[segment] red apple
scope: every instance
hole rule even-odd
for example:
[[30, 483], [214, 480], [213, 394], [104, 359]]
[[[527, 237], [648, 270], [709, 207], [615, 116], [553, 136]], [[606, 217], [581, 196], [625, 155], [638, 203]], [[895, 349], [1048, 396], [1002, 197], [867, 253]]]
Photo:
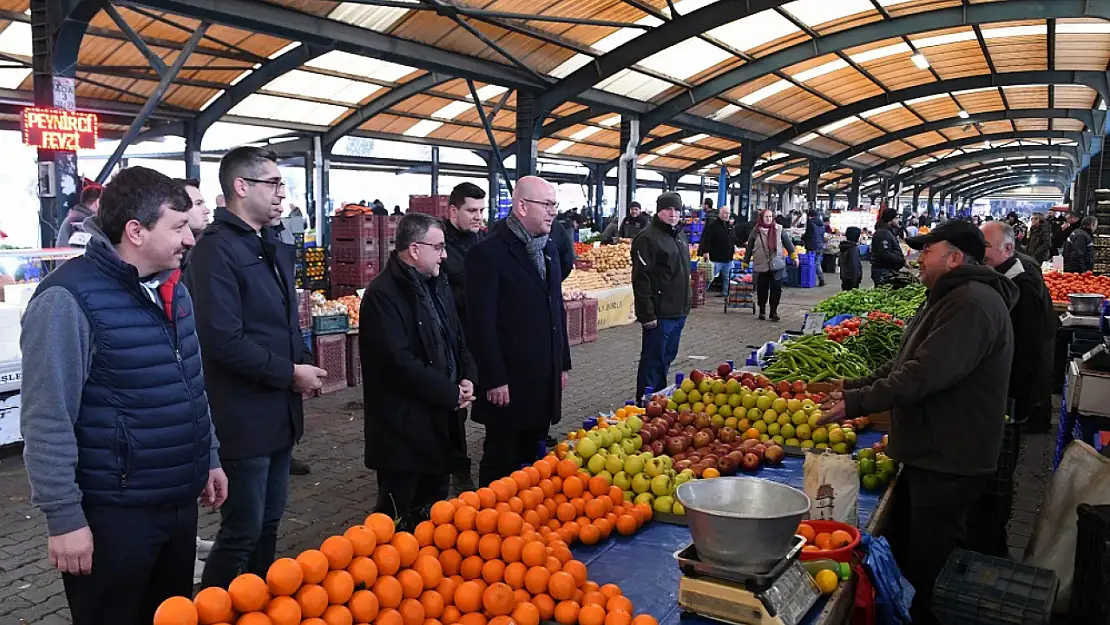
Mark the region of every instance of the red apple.
[[664, 440], [653, 440], [649, 445], [650, 451], [656, 456], [663, 455], [665, 450]]
[[759, 458], [761, 462], [764, 458], [766, 449], [764, 445], [760, 444], [757, 444], [750, 449], [747, 453], [754, 454]]
[[801, 393], [806, 391], [806, 383], [800, 380], [793, 382], [793, 393]]
[[735, 450], [728, 453], [726, 457], [730, 458], [739, 466], [743, 459], [746, 454], [743, 451]]
[[680, 472], [692, 466], [692, 462], [686, 459], [674, 462], [674, 470]]
[[665, 404], [661, 404], [655, 400], [649, 402], [646, 408], [646, 415], [650, 418], [660, 417], [663, 413]]
[[684, 452], [680, 452], [671, 456], [672, 461], [676, 463], [686, 459], [687, 454]]
[[720, 377], [723, 378], [727, 377], [732, 371], [732, 367], [727, 363], [721, 363], [717, 368], [717, 372]]
[[671, 456], [683, 452], [685, 448], [685, 441], [681, 438], [677, 436], [667, 437], [665, 440], [653, 441], [657, 443], [662, 443], [666, 454]]
[[733, 443], [736, 439], [738, 433], [733, 428], [725, 427], [720, 432], [718, 435], [719, 440], [725, 443], [729, 444]]
[[706, 466], [702, 464], [698, 463], [692, 465], [689, 467], [697, 478], [701, 478]]
[[733, 459], [726, 456], [717, 461], [717, 467], [722, 475], [732, 475], [736, 473], [738, 465]]
[[742, 451], [748, 452], [755, 446], [760, 444], [760, 441], [756, 439], [747, 439], [742, 442], [741, 447]]
[[693, 424], [695, 419], [695, 416], [691, 410], [685, 409], [679, 414], [678, 419], [678, 423], [684, 427]]
[[755, 380], [749, 379], [751, 378], [742, 380], [741, 385], [750, 390], [755, 390], [757, 387], [754, 381]]
[[691, 437], [699, 430], [695, 425], [691, 424], [683, 427], [683, 432], [688, 433]]
[[760, 462], [759, 457], [752, 453], [747, 453], [744, 457], [741, 463], [742, 469], [747, 472], [752, 472], [757, 471], [760, 467]]
[[701, 430], [710, 426], [712, 422], [711, 417], [707, 414], [703, 412], [699, 413], [695, 416], [694, 425], [697, 430]]
[[693, 369], [689, 375], [689, 379], [696, 385], [700, 385], [701, 381], [705, 379], [705, 372], [699, 369]]
[[764, 455], [764, 462], [770, 466], [776, 466], [781, 464], [785, 456], [785, 451], [779, 445], [774, 445], [767, 449]]

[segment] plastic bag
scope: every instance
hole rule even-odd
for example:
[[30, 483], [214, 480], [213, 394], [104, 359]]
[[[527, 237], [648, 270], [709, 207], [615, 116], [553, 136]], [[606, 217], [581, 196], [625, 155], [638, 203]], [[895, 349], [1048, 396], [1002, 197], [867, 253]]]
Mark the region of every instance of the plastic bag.
[[1069, 609], [1073, 587], [1077, 531], [1077, 506], [1083, 502], [1094, 505], [1110, 504], [1110, 491], [1105, 487], [1110, 481], [1110, 459], [1100, 455], [1089, 445], [1081, 441], [1074, 441], [1067, 446], [1059, 466], [1053, 475], [1035, 523], [1033, 532], [1024, 554], [1024, 563], [1054, 571], [1060, 583], [1054, 606], [1054, 612], [1063, 613]]
[[866, 552], [864, 563], [875, 593], [875, 602], [876, 622], [887, 625], [899, 625], [911, 623], [910, 608], [916, 591], [902, 575], [886, 539], [882, 537], [876, 538], [863, 531], [861, 538], [861, 543]]
[[807, 453], [803, 464], [804, 480], [804, 492], [812, 499], [810, 518], [816, 520], [833, 520], [854, 526], [858, 526], [858, 504], [860, 483], [855, 462], [850, 456], [830, 453]]

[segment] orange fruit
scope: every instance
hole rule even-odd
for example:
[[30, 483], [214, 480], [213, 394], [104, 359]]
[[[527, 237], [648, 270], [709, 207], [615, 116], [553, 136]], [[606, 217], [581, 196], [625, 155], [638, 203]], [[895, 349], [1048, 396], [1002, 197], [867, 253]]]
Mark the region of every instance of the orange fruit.
[[509, 615], [515, 605], [515, 598], [512, 589], [506, 584], [499, 582], [490, 585], [482, 594], [482, 605], [488, 613], [496, 616]]
[[524, 587], [525, 577], [528, 570], [527, 566], [520, 562], [512, 562], [505, 566], [503, 577], [504, 581], [514, 590], [520, 589]]
[[557, 464], [557, 473], [559, 477], [565, 479], [574, 475], [578, 472], [578, 467], [572, 460], [564, 459]]
[[549, 580], [548, 588], [551, 595], [555, 600], [563, 601], [571, 599], [577, 589], [578, 585], [574, 577], [569, 573], [561, 570], [552, 574]]
[[261, 611], [269, 601], [270, 595], [266, 582], [254, 574], [241, 574], [231, 581], [228, 590], [234, 609], [241, 613]]
[[402, 568], [410, 566], [417, 558], [420, 547], [419, 543], [413, 534], [406, 532], [397, 532], [389, 543], [396, 548], [400, 557], [400, 565]]
[[562, 492], [569, 498], [577, 498], [582, 496], [585, 489], [583, 481], [578, 476], [571, 476], [564, 479]]
[[154, 615], [153, 621], [154, 625], [193, 625], [198, 623], [198, 612], [196, 607], [190, 599], [180, 596], [175, 596], [167, 599], [159, 605]]
[[402, 594], [404, 598], [416, 598], [424, 591], [424, 581], [420, 573], [410, 568], [406, 568], [398, 572], [396, 577], [402, 588]]
[[328, 594], [330, 604], [342, 604], [346, 602], [354, 592], [354, 584], [353, 577], [345, 570], [330, 571], [321, 584]]
[[296, 561], [301, 565], [303, 573], [303, 583], [317, 584], [323, 580], [329, 569], [329, 563], [327, 558], [321, 551], [310, 549], [303, 552], [297, 556]]
[[497, 503], [498, 499], [497, 493], [491, 487], [482, 487], [475, 491], [480, 501], [479, 509], [485, 509], [492, 508]]
[[459, 625], [488, 625], [488, 620], [486, 616], [480, 612], [465, 613], [461, 616], [458, 622]]
[[421, 549], [425, 547], [433, 544], [436, 525], [430, 521], [424, 521], [416, 525], [413, 534]]
[[371, 530], [362, 525], [357, 525], [348, 529], [343, 535], [351, 542], [355, 557], [361, 556], [365, 557], [370, 556], [377, 545], [377, 535]]
[[644, 522], [648, 522], [652, 520], [653, 516], [653, 508], [647, 504], [642, 503], [634, 505], [634, 510], [640, 511], [643, 516]]
[[429, 557], [433, 558], [438, 559], [440, 554], [440, 550], [433, 545], [431, 545], [422, 548], [418, 553], [418, 559], [421, 557]]
[[454, 604], [461, 612], [466, 613], [474, 612], [482, 609], [482, 591], [480, 586], [474, 581], [467, 581], [457, 587], [454, 596]]
[[[379, 611], [378, 615], [373, 622], [374, 625], [404, 625], [404, 621], [399, 612], [395, 609], [384, 609]], [[306, 625], [303, 622], [302, 625]]]
[[500, 554], [502, 559], [506, 562], [515, 562], [521, 559], [523, 550], [525, 545], [524, 541], [521, 537], [514, 535], [510, 535], [502, 540], [500, 548], [501, 550]]
[[422, 589], [430, 589], [436, 587], [443, 578], [443, 571], [441, 563], [437, 558], [426, 556], [419, 556], [413, 565], [412, 570], [419, 574], [422, 580]]
[[435, 589], [436, 593], [440, 595], [446, 605], [453, 605], [454, 601], [454, 594], [458, 586], [461, 583], [452, 578], [445, 577]]
[[442, 596], [434, 590], [427, 590], [418, 598], [424, 608], [425, 618], [439, 618], [442, 614], [446, 604]]
[[543, 544], [538, 541], [534, 541], [525, 544], [522, 549], [521, 556], [523, 563], [530, 567], [542, 566], [545, 562], [547, 556], [546, 549]]
[[518, 536], [522, 530], [523, 526], [523, 520], [517, 512], [502, 513], [498, 518], [497, 529], [499, 534], [503, 537]]
[[576, 625], [580, 610], [578, 604], [571, 601], [562, 601], [555, 606], [554, 613], [554, 620], [561, 625]]
[[472, 556], [478, 553], [478, 546], [480, 538], [479, 534], [475, 531], [471, 530], [467, 530], [460, 533], [456, 541], [455, 547], [463, 557], [467, 557]]
[[302, 619], [302, 613], [299, 603], [291, 597], [287, 596], [277, 596], [272, 599], [266, 608], [266, 614], [274, 625], [299, 625]]
[[530, 488], [532, 483], [527, 473], [522, 470], [512, 471], [509, 477], [517, 484], [518, 492]]
[[450, 549], [441, 553], [439, 558], [444, 576], [455, 575], [459, 573], [459, 568], [462, 561], [462, 556], [458, 550]]
[[558, 505], [556, 513], [556, 517], [559, 521], [566, 522], [572, 521], [578, 515], [573, 505], [569, 503], [563, 503]]
[[576, 586], [581, 586], [585, 584], [587, 580], [587, 571], [586, 567], [582, 562], [575, 560], [569, 560], [563, 564], [562, 571], [571, 575], [574, 579]]
[[395, 532], [395, 524], [392, 518], [385, 514], [381, 513], [373, 513], [366, 518], [363, 525], [375, 533], [378, 545], [390, 542]]
[[499, 515], [496, 510], [490, 508], [486, 508], [478, 512], [475, 525], [479, 534], [488, 534], [497, 531]]
[[466, 580], [472, 580], [481, 577], [482, 571], [485, 561], [479, 556], [476, 555], [465, 558], [460, 565], [460, 575]]
[[632, 617], [630, 613], [622, 609], [617, 609], [607, 613], [604, 623], [604, 625], [631, 625]]
[[560, 571], [562, 567], [562, 564], [559, 559], [554, 556], [548, 556], [545, 565], [546, 568], [552, 573]]
[[481, 501], [479, 496], [473, 491], [466, 491], [459, 494], [458, 499], [467, 506], [477, 509], [481, 507]]
[[[561, 564], [565, 564], [573, 559], [572, 554], [566, 543], [551, 544], [551, 554], [559, 560]], [[562, 569], [565, 567], [559, 567]]]
[[592, 525], [598, 529], [600, 533], [600, 539], [604, 540], [608, 539], [612, 531], [613, 527], [612, 523], [606, 518], [601, 518], [594, 521]]
[[526, 590], [535, 595], [547, 592], [551, 573], [548, 569], [542, 566], [533, 566], [526, 572], [524, 581]]
[[555, 602], [551, 596], [545, 593], [541, 593], [533, 597], [532, 603], [536, 606], [541, 616], [541, 620], [547, 621], [552, 619], [553, 617], [555, 606]]
[[606, 596], [607, 599], [616, 596], [622, 596], [623, 594], [619, 586], [615, 584], [610, 583], [604, 585], [599, 588], [599, 592]]
[[234, 611], [230, 596], [225, 589], [218, 587], [209, 587], [198, 592], [193, 601], [198, 617], [198, 624], [203, 625], [212, 625], [223, 622], [230, 622], [234, 617]]
[[[443, 550], [450, 549], [455, 546], [459, 533], [457, 528], [453, 525], [449, 524], [445, 524], [434, 527], [432, 538], [432, 542], [438, 549]], [[470, 508], [465, 509], [472, 510]]]
[[832, 534], [828, 532], [821, 532], [816, 534], [815, 538], [813, 542], [820, 550], [827, 550], [831, 549]]
[[402, 602], [398, 609], [403, 619], [404, 625], [423, 625], [425, 618], [425, 613], [424, 608], [420, 601], [414, 598], [405, 598]]
[[328, 596], [327, 591], [320, 586], [315, 584], [304, 584], [297, 592], [295, 597], [301, 608], [302, 618], [313, 618], [322, 616], [328, 605]]
[[348, 602], [347, 605], [355, 621], [361, 623], [368, 623], [374, 620], [379, 611], [379, 604], [378, 599], [374, 593], [368, 590], [359, 590], [354, 593]]
[[591, 520], [595, 520], [603, 517], [607, 512], [605, 504], [600, 498], [589, 501], [586, 503], [584, 511], [586, 516]]
[[815, 545], [807, 544], [803, 546], [802, 551], [811, 552], [817, 552], [822, 550]]
[[541, 618], [538, 608], [530, 602], [517, 602], [511, 613], [512, 620], [518, 625], [539, 625]]
[[453, 519], [454, 525], [459, 531], [471, 530], [475, 528], [475, 524], [478, 511], [475, 507], [465, 506], [456, 510]]
[[501, 542], [501, 537], [497, 534], [487, 534], [481, 537], [478, 547], [478, 554], [484, 559], [488, 560], [498, 558], [500, 554]]
[[399, 606], [403, 597], [403, 590], [401, 584], [395, 577], [389, 576], [380, 576], [373, 585], [372, 590], [377, 597], [380, 607], [394, 609]]
[[267, 571], [266, 580], [267, 586], [271, 594], [277, 596], [288, 596], [294, 594], [303, 582], [304, 573], [300, 565], [296, 560], [289, 558], [282, 558], [275, 561]]
[[321, 618], [327, 625], [353, 625], [353, 618], [348, 608], [343, 605], [331, 605], [325, 611]]
[[319, 549], [325, 556], [328, 560], [330, 570], [345, 570], [354, 556], [354, 547], [350, 540], [342, 536], [331, 536], [324, 540]]
[[639, 524], [634, 516], [626, 514], [618, 517], [616, 524], [617, 532], [625, 537], [633, 534], [637, 531]]
[[529, 487], [535, 487], [543, 476], [536, 466], [527, 466], [520, 470], [529, 478]]
[[632, 621], [632, 625], [659, 625], [657, 620], [650, 615], [645, 613], [635, 616]]
[[617, 609], [624, 610], [629, 613], [633, 613], [633, 606], [631, 601], [626, 597], [622, 595], [618, 595], [609, 599], [606, 605], [607, 611], [619, 610]]
[[853, 539], [849, 532], [842, 530], [835, 530], [831, 535], [830, 543], [833, 549], [837, 549], [846, 547], [852, 543]]
[[813, 543], [816, 535], [815, 530], [809, 524], [802, 522], [804, 523], [800, 523], [796, 531], [796, 534], [803, 537], [808, 543]]
[[401, 559], [397, 549], [392, 544], [378, 544], [373, 553], [372, 558], [380, 575], [394, 575], [400, 570], [401, 564]]
[[443, 613], [439, 620], [444, 625], [453, 625], [459, 621], [461, 617], [461, 612], [455, 605], [449, 605], [444, 608]]
[[596, 604], [583, 605], [579, 611], [577, 621], [578, 625], [603, 625], [606, 617], [606, 609]]
[[272, 625], [273, 623], [269, 617], [264, 612], [252, 612], [244, 614], [236, 621], [236, 625]]
[[353, 559], [347, 570], [351, 576], [356, 588], [370, 588], [376, 579], [378, 574], [377, 567], [371, 558], [359, 556]]
[[504, 576], [505, 564], [500, 560], [494, 559], [485, 562], [481, 570], [481, 576], [482, 580], [489, 584], [502, 581]]
[[605, 595], [596, 590], [593, 590], [584, 592], [580, 605], [585, 606], [591, 604], [595, 604], [603, 608], [606, 606], [608, 599]]
[[430, 511], [430, 521], [437, 525], [441, 525], [451, 523], [456, 512], [456, 507], [447, 501], [439, 501], [432, 505]]

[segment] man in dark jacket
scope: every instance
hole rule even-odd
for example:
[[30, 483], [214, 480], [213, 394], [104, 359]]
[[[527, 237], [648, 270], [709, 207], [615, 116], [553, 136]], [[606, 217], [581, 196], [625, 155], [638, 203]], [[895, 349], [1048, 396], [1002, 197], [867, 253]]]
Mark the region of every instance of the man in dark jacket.
[[[449, 198], [449, 213], [443, 229], [447, 254], [440, 267], [450, 287], [457, 314], [464, 328], [466, 321], [466, 283], [465, 260], [470, 249], [484, 237], [481, 230], [486, 193], [473, 183], [465, 182], [454, 187]], [[458, 426], [452, 433], [457, 463], [453, 470], [456, 485], [467, 491], [472, 488], [471, 463], [468, 454], [465, 431], [466, 411], [458, 411]]]
[[[89, 184], [81, 191], [80, 203], [69, 211], [59, 228], [55, 246], [60, 247], [84, 247], [89, 238], [83, 227], [83, 222], [88, 218], [98, 214], [100, 202], [104, 187], [94, 184]], [[74, 239], [74, 234], [82, 235]]]
[[726, 204], [720, 208], [716, 215], [710, 215], [706, 222], [699, 245], [697, 253], [704, 261], [712, 263], [712, 277], [706, 285], [707, 290], [712, 282], [720, 275], [722, 279], [722, 295], [730, 278], [731, 268], [735, 250], [732, 230], [729, 223], [730, 207]]
[[399, 222], [393, 250], [382, 273], [372, 281], [362, 300], [360, 318], [365, 320], [360, 338], [360, 356], [364, 373], [365, 465], [376, 470], [379, 490], [376, 511], [401, 519], [408, 530], [426, 516], [424, 508], [448, 496], [449, 474], [457, 468], [459, 412], [464, 413], [474, 399], [475, 365], [468, 350], [446, 275], [441, 273], [441, 261], [449, 253], [441, 222], [425, 214], [409, 213]]
[[193, 304], [177, 269], [184, 251], [194, 242], [187, 226], [188, 196], [169, 178], [148, 168], [135, 167], [122, 170], [104, 189], [102, 210], [82, 225], [90, 236], [85, 254], [62, 265], [41, 282], [27, 308], [20, 339], [23, 351], [21, 429], [32, 503], [46, 515], [50, 564], [60, 570], [74, 624], [150, 624], [157, 606], [172, 595], [192, 595], [198, 501], [217, 508], [228, 493], [208, 408]]
[[838, 261], [840, 268], [842, 290], [846, 291], [858, 288], [862, 281], [862, 264], [859, 251], [859, 241], [861, 234], [860, 228], [853, 226], [846, 228], [845, 239], [840, 244]]
[[1065, 243], [1072, 233], [1079, 227], [1080, 217], [1074, 214], [1069, 213], [1063, 220], [1060, 231], [1054, 239], [1053, 242], [1054, 253], [1060, 253]]
[[669, 368], [678, 352], [683, 328], [692, 303], [689, 251], [686, 236], [678, 226], [682, 204], [680, 196], [672, 191], [658, 196], [656, 213], [650, 226], [638, 235], [631, 245], [632, 279], [636, 317], [642, 328], [642, 340], [635, 399], [641, 401], [648, 387], [658, 390], [666, 387]]
[[1044, 213], [1033, 213], [1031, 219], [1031, 226], [1028, 237], [1027, 250], [1028, 256], [1033, 258], [1038, 263], [1042, 263], [1051, 259], [1052, 255], [1052, 237], [1053, 235], [1051, 226], [1046, 219]]
[[629, 203], [628, 214], [621, 223], [618, 236], [621, 238], [630, 239], [635, 238], [650, 222], [649, 218], [643, 214], [641, 204], [635, 201]]
[[933, 585], [952, 551], [965, 540], [969, 513], [996, 469], [1007, 408], [1007, 389], [1014, 352], [1014, 340], [1009, 311], [1018, 297], [1018, 289], [1008, 278], [981, 264], [987, 247], [981, 232], [967, 221], [950, 220], [929, 233], [907, 241], [914, 249], [923, 249], [920, 259], [920, 278], [928, 289], [927, 298], [906, 330], [898, 354], [869, 377], [843, 381], [844, 393], [833, 393], [825, 409], [824, 421], [891, 410], [889, 455], [904, 465], [899, 477], [889, 540], [901, 571], [916, 590], [911, 611], [913, 623], [937, 623], [931, 609]]
[[221, 526], [205, 568], [201, 585], [226, 587], [238, 573], [249, 572], [264, 575], [275, 555], [278, 526], [285, 506], [292, 448], [303, 433], [302, 394], [319, 388], [326, 372], [313, 366], [300, 331], [298, 304], [294, 286], [294, 249], [278, 242], [269, 224], [280, 216], [285, 187], [272, 150], [240, 146], [221, 159], [219, 177], [228, 208], [216, 211], [214, 223], [208, 227], [193, 251], [185, 277], [196, 302], [197, 323], [212, 414], [222, 443], [220, 454], [232, 491], [221, 511]]
[[555, 244], [549, 237], [557, 208], [554, 188], [544, 179], [528, 175], [520, 179], [514, 188], [511, 214], [483, 240], [471, 248], [466, 260], [467, 284], [467, 341], [478, 367], [478, 389], [471, 419], [486, 426], [483, 457], [479, 469], [479, 482], [485, 485], [537, 459], [549, 426], [560, 421], [562, 393], [572, 365], [566, 327], [566, 315], [561, 294], [562, 269]]
[[893, 277], [905, 266], [905, 258], [894, 230], [899, 227], [899, 216], [895, 209], [889, 208], [882, 211], [873, 236], [870, 249], [871, 257], [871, 273], [873, 281], [876, 286], [881, 285]]
[[824, 286], [825, 282], [822, 264], [825, 246], [825, 224], [819, 211], [815, 209], [810, 209], [807, 214], [807, 218], [803, 240], [807, 252], [813, 253], [816, 272], [818, 280], [818, 286]]
[[[1014, 337], [1014, 351], [1007, 393], [1011, 401], [1011, 417], [1018, 423], [1024, 423], [1038, 431], [1046, 431], [1049, 424], [1048, 403], [1051, 391], [1051, 370], [1053, 359], [1054, 339], [1058, 321], [1038, 263], [1033, 259], [1014, 250], [1015, 244], [1012, 228], [1004, 222], [992, 221], [983, 225], [982, 229], [987, 245], [985, 264], [1011, 280], [1018, 288], [1019, 296], [1010, 313]], [[1009, 558], [1006, 527], [1008, 514], [1012, 506], [1012, 488], [1002, 493], [990, 489], [982, 494], [970, 518], [967, 548], [1003, 558]], [[1003, 448], [997, 479], [1011, 485], [1020, 442], [1020, 428], [1009, 426], [1013, 440], [1009, 448]], [[1005, 511], [1006, 515], [1000, 516], [998, 511]], [[1005, 466], [1008, 474], [1001, 474]]]
[[[188, 226], [194, 237], [194, 241], [198, 240], [209, 223], [212, 211], [207, 205], [201, 192], [199, 180], [193, 179], [175, 179], [175, 182], [185, 190], [189, 197], [191, 204], [188, 214], [189, 218]], [[186, 253], [181, 262], [181, 271], [184, 272], [188, 263], [188, 255], [191, 251], [191, 247]]]
[[1097, 218], [1093, 216], [1086, 216], [1079, 222], [1080, 226], [1074, 230], [1065, 242], [1063, 252], [1064, 268], [1065, 272], [1080, 273], [1092, 271], [1094, 266], [1095, 250], [1093, 234], [1098, 225]]

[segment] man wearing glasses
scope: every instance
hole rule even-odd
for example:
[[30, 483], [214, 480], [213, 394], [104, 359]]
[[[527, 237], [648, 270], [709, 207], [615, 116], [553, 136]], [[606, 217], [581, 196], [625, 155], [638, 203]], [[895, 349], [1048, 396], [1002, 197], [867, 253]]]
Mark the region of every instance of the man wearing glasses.
[[519, 179], [513, 191], [512, 210], [502, 227], [494, 228], [486, 238], [472, 247], [466, 259], [467, 338], [477, 363], [480, 383], [471, 419], [486, 426], [483, 457], [479, 469], [479, 482], [484, 485], [536, 460], [550, 425], [559, 421], [562, 394], [571, 365], [561, 287], [562, 271], [558, 248], [549, 238], [557, 208], [554, 187], [541, 178], [529, 176]]
[[212, 415], [223, 444], [219, 453], [229, 480], [229, 498], [221, 510], [221, 525], [202, 577], [202, 586], [227, 586], [238, 573], [249, 572], [264, 576], [275, 555], [278, 526], [285, 507], [292, 448], [303, 433], [302, 394], [319, 388], [326, 372], [314, 366], [301, 336], [294, 282], [295, 250], [279, 242], [270, 225], [281, 213], [285, 187], [272, 150], [240, 146], [221, 159], [219, 178], [227, 206], [216, 210], [214, 219], [192, 252], [185, 277], [196, 306], [197, 327]]
[[365, 465], [376, 472], [378, 484], [377, 511], [402, 520], [400, 526], [410, 531], [427, 516], [427, 507], [448, 496], [449, 478], [457, 459], [457, 414], [473, 403], [476, 369], [467, 346], [446, 273], [440, 267], [448, 254], [442, 222], [426, 214], [408, 213], [399, 221], [393, 250], [381, 274], [370, 283], [361, 304], [360, 354], [364, 383]]

